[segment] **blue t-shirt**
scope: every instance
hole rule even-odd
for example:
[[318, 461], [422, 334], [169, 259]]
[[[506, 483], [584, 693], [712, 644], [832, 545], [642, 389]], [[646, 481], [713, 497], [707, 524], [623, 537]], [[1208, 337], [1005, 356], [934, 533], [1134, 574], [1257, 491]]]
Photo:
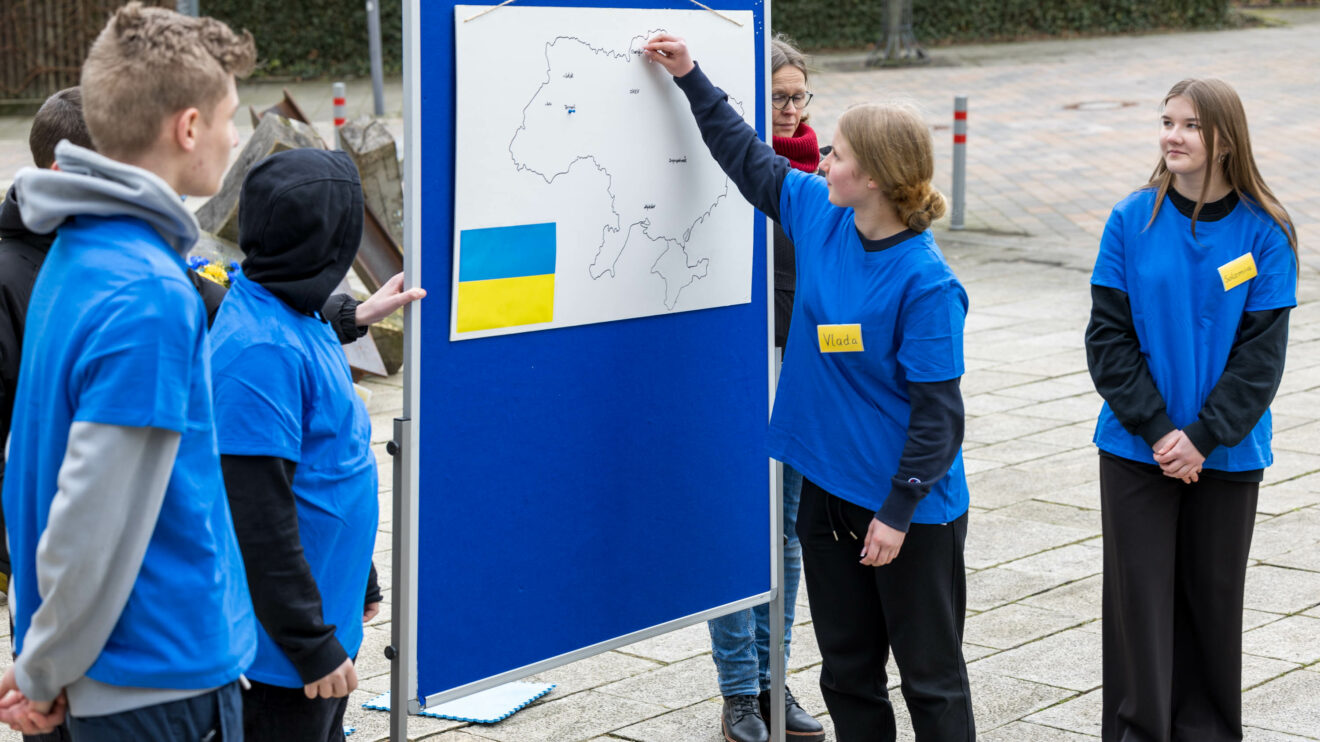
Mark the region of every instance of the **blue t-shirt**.
[[[214, 432], [204, 307], [180, 257], [149, 224], [134, 218], [81, 216], [62, 226], [34, 286], [27, 321], [31, 329], [25, 336], [3, 499], [14, 569], [16, 650], [21, 652], [24, 635], [41, 600], [36, 580], [36, 550], [47, 524], [71, 425], [75, 421], [130, 427], [152, 427], [180, 433], [180, 442], [158, 519], [130, 596], [102, 652], [85, 674], [112, 685], [165, 689], [200, 689], [233, 682], [254, 658], [256, 625], [222, 479]], [[106, 492], [130, 508], [135, 504], [131, 493]]]
[[[1193, 238], [1190, 219], [1182, 215], [1168, 197], [1153, 224], [1147, 227], [1154, 205], [1156, 189], [1140, 189], [1115, 206], [1105, 227], [1091, 283], [1124, 291], [1130, 301], [1133, 323], [1143, 356], [1173, 423], [1180, 429], [1196, 421], [1203, 404], [1224, 371], [1243, 313], [1296, 306], [1297, 265], [1287, 239], [1270, 217], [1256, 204], [1245, 197], [1226, 218], [1211, 222], [1198, 222]], [[1268, 409], [1246, 438], [1236, 446], [1215, 448], [1204, 463], [1204, 468], [1225, 471], [1250, 471], [1271, 465], [1271, 416]], [[1151, 448], [1140, 436], [1127, 432], [1106, 404], [1102, 407], [1094, 437], [1095, 444], [1107, 453], [1155, 465]], [[1258, 274], [1226, 290], [1219, 268], [1250, 253]]]
[[[856, 505], [877, 511], [888, 495], [906, 439], [910, 409], [908, 382], [939, 382], [963, 375], [963, 327], [969, 301], [928, 231], [882, 251], [866, 252], [856, 230], [853, 210], [830, 205], [825, 179], [790, 169], [780, 195], [780, 221], [796, 248], [797, 294], [768, 437], [769, 455], [792, 466], [825, 490]], [[947, 523], [968, 511], [969, 499], [961, 451], [946, 475], [936, 482], [914, 512], [913, 523]], [[860, 324], [862, 352], [820, 352], [818, 325]]]
[[[237, 276], [212, 325], [212, 358], [220, 454], [276, 457], [297, 463], [293, 484], [301, 545], [321, 597], [324, 623], [335, 625], [335, 637], [350, 656], [356, 655], [361, 645], [364, 600], [378, 522], [377, 465], [370, 449], [370, 420], [364, 404], [354, 391], [347, 359], [331, 327], [320, 318], [298, 313], [263, 287], [241, 275]], [[247, 676], [264, 683], [287, 687], [304, 686], [295, 668], [266, 632], [259, 627], [259, 652]]]

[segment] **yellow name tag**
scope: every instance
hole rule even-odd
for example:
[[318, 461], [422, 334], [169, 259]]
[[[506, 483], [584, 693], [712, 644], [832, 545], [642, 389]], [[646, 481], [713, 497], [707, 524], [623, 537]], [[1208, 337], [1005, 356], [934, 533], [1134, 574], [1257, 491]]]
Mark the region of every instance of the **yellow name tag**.
[[864, 350], [860, 324], [828, 324], [826, 325], [818, 325], [818, 340], [821, 353], [842, 352], [860, 352]]
[[1226, 292], [1258, 275], [1252, 254], [1249, 252], [1223, 265], [1218, 268]]

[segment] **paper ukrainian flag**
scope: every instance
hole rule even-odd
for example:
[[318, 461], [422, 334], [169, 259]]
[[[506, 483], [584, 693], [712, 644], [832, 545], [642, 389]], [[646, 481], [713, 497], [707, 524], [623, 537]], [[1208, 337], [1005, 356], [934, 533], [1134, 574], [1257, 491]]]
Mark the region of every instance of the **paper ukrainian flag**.
[[553, 308], [556, 255], [556, 223], [542, 223], [501, 227], [464, 230], [460, 231], [459, 274], [456, 330], [460, 333], [550, 322], [553, 318]]

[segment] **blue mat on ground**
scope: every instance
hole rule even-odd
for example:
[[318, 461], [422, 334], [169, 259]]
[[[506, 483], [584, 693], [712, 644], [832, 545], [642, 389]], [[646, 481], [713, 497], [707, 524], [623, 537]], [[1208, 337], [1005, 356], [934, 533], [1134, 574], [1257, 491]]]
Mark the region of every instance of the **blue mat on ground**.
[[[420, 714], [424, 716], [476, 723], [491, 724], [504, 720], [532, 702], [548, 693], [556, 686], [552, 683], [511, 682], [456, 700], [423, 709]], [[390, 710], [390, 693], [386, 692], [364, 703], [364, 708], [385, 711]]]

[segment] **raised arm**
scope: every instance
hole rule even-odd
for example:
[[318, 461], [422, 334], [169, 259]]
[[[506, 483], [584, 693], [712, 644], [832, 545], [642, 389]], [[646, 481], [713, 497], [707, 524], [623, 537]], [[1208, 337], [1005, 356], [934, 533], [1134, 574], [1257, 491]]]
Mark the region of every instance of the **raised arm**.
[[790, 166], [788, 160], [776, 154], [727, 102], [727, 94], [714, 86], [692, 59], [683, 39], [662, 33], [652, 38], [643, 49], [647, 58], [661, 65], [675, 77], [675, 82], [688, 98], [696, 123], [711, 154], [749, 203], [773, 219], [779, 220], [780, 191]]

